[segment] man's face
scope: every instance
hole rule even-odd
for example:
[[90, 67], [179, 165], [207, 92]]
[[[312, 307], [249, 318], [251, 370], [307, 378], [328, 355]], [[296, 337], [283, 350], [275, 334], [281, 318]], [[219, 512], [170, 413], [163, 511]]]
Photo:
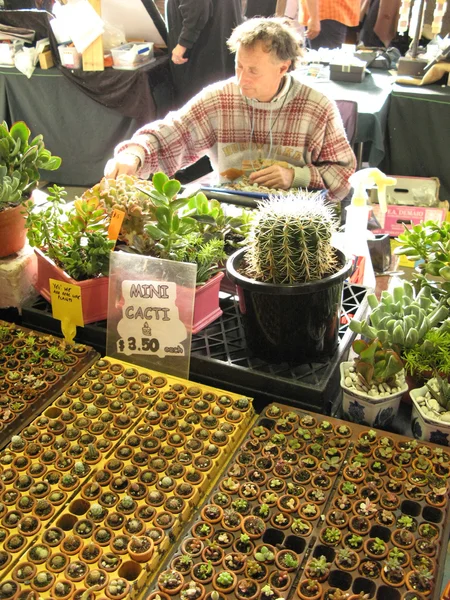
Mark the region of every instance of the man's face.
[[278, 90], [281, 80], [287, 71], [290, 65], [291, 60], [281, 61], [273, 54], [265, 51], [262, 42], [258, 42], [252, 47], [246, 47], [240, 46], [236, 52], [235, 67], [237, 81], [243, 95], [249, 98], [256, 99], [262, 102], [268, 102], [275, 96]]

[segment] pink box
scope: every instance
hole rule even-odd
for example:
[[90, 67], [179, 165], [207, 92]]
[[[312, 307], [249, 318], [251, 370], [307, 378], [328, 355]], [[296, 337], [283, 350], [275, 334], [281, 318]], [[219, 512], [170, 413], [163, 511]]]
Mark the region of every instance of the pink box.
[[373, 231], [373, 233], [385, 233], [395, 237], [404, 232], [404, 223], [406, 226], [415, 225], [424, 221], [433, 220], [440, 224], [446, 219], [447, 209], [445, 208], [414, 206], [394, 205], [388, 205], [386, 214], [382, 214], [379, 205], [373, 203], [372, 210], [382, 228]]

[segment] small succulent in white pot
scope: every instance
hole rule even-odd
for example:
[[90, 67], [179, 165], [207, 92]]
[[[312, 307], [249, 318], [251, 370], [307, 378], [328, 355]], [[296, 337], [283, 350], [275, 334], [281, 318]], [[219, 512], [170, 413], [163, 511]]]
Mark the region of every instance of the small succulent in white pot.
[[401, 397], [407, 389], [404, 374], [403, 362], [398, 354], [394, 350], [383, 347], [380, 340], [376, 338], [368, 342], [360, 339], [354, 341], [352, 347], [356, 355], [353, 361], [341, 363], [341, 386], [343, 390], [343, 407], [344, 417], [353, 422], [372, 426], [385, 427], [391, 423], [397, 412]]
[[410, 394], [413, 402], [412, 425], [413, 434], [416, 438], [447, 446], [450, 446], [450, 385], [447, 379], [442, 378], [439, 374], [435, 373], [435, 377], [429, 380], [425, 386], [411, 390]]

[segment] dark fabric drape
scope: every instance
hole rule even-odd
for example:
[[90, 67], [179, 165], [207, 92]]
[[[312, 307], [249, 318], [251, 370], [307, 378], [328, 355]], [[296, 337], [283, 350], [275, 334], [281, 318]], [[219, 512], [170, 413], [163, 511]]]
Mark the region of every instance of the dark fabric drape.
[[[80, 70], [71, 70], [61, 67], [56, 39], [49, 24], [50, 12], [33, 10], [9, 11], [0, 11], [0, 22], [7, 25], [24, 27], [36, 30], [36, 39], [49, 37], [55, 62], [65, 76], [76, 86], [95, 101], [106, 107], [114, 110], [126, 117], [133, 118], [140, 122], [145, 122], [149, 115], [156, 114], [156, 109], [148, 79], [148, 72], [144, 69], [133, 71], [122, 71], [110, 69], [100, 72], [84, 72]], [[167, 67], [163, 67], [168, 77]]]

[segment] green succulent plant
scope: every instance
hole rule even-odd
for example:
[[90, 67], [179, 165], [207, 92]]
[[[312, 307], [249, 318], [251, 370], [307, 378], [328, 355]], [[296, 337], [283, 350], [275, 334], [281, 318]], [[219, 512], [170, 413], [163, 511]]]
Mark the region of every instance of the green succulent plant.
[[402, 281], [393, 289], [393, 293], [384, 290], [379, 301], [374, 294], [369, 294], [367, 298], [371, 310], [370, 321], [366, 320], [360, 321], [356, 319], [351, 320], [349, 326], [352, 331], [371, 339], [378, 338], [385, 348], [389, 347], [401, 350], [410, 348], [421, 342], [430, 329], [437, 326], [446, 320], [449, 314], [449, 309], [432, 295], [430, 287], [424, 287], [416, 294], [412, 285], [407, 281]]
[[436, 371], [433, 379], [428, 381], [426, 384], [426, 386], [431, 395], [439, 404], [442, 408], [446, 411], [450, 410], [450, 384], [448, 379], [441, 377]]
[[426, 276], [439, 277], [444, 279], [432, 287], [448, 297], [450, 293], [450, 223], [445, 221], [440, 224], [434, 221], [427, 221], [418, 224], [409, 229], [405, 226], [404, 231], [396, 240], [401, 243], [395, 250], [395, 254], [404, 255], [411, 261], [419, 261], [418, 270], [414, 275], [413, 283], [419, 288], [432, 285]]
[[36, 187], [40, 179], [39, 168], [51, 171], [58, 169], [61, 163], [61, 158], [51, 155], [50, 151], [45, 148], [42, 135], [38, 135], [30, 141], [31, 131], [23, 121], [15, 122], [10, 129], [5, 120], [0, 126], [0, 211], [10, 207], [16, 206], [28, 200], [32, 192]]
[[360, 380], [365, 386], [370, 387], [372, 383], [386, 383], [389, 385], [395, 383], [395, 375], [403, 369], [403, 362], [399, 355], [394, 350], [383, 348], [381, 342], [376, 338], [369, 343], [364, 340], [360, 339], [354, 341], [352, 347], [357, 355], [354, 360], [354, 366]]
[[55, 186], [49, 188], [48, 207], [40, 213], [34, 212], [31, 204], [27, 205], [27, 236], [31, 246], [40, 248], [59, 266], [65, 270], [76, 281], [93, 278], [102, 275], [108, 275], [110, 254], [114, 246], [114, 241], [108, 239], [108, 227], [106, 211], [95, 197], [89, 200], [77, 199], [69, 209], [65, 211], [65, 199], [66, 193], [63, 187]]
[[405, 368], [409, 373], [417, 375], [435, 372], [448, 377], [450, 374], [450, 331], [448, 327], [448, 320], [443, 327], [438, 328], [434, 328], [428, 331], [422, 343], [418, 344], [404, 351]]
[[145, 227], [153, 218], [155, 207], [148, 194], [154, 189], [151, 182], [147, 180], [142, 180], [134, 176], [122, 174], [115, 179], [104, 178], [97, 184], [83, 193], [82, 199], [88, 201], [94, 197], [106, 206], [107, 213], [110, 217], [115, 209], [125, 213], [118, 239], [139, 253], [148, 253], [154, 244], [145, 232]]
[[324, 201], [320, 192], [312, 193], [302, 193], [281, 198], [275, 197], [261, 203], [251, 225], [249, 249], [246, 256], [248, 263], [248, 275], [258, 281], [277, 284], [294, 284], [322, 279], [336, 270], [338, 263], [334, 249], [331, 245], [331, 237], [336, 225], [332, 210]]

